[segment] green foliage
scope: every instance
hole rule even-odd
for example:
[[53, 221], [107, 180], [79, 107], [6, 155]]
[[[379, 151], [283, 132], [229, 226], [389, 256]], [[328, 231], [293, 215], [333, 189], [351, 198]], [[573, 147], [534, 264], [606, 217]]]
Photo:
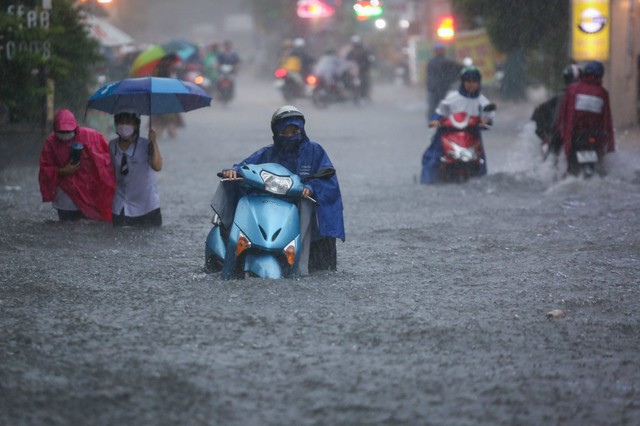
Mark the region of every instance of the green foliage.
[[[541, 81], [553, 89], [560, 84], [562, 70], [570, 60], [567, 55], [569, 38], [569, 0], [451, 0], [455, 9], [470, 27], [484, 25], [495, 47], [508, 55], [521, 51], [525, 51], [526, 71], [531, 79]], [[528, 80], [523, 76], [515, 76], [523, 80]]]
[[[99, 50], [99, 43], [88, 35], [82, 23], [80, 12], [74, 5], [73, 0], [54, 0], [51, 12], [49, 28], [20, 28], [21, 20], [8, 14], [6, 10], [0, 10], [0, 35], [4, 36], [3, 41], [11, 41], [16, 46], [38, 46], [38, 49], [21, 49], [9, 60], [6, 49], [0, 59], [0, 101], [10, 109], [10, 122], [39, 122], [46, 104], [46, 94], [54, 87], [54, 109], [68, 108], [78, 114], [83, 112], [91, 89], [95, 83], [94, 69], [97, 63], [102, 60]], [[53, 81], [53, 85], [48, 85], [47, 80]]]
[[266, 32], [275, 30], [284, 33], [294, 31], [296, 23], [299, 19], [296, 13], [296, 3], [289, 0], [246, 0], [251, 3], [252, 15], [259, 29]]
[[[55, 61], [51, 61], [49, 73], [49, 77], [55, 79], [55, 108], [67, 108], [77, 113], [83, 112], [90, 94], [96, 83], [95, 70], [96, 66], [103, 60], [100, 50], [99, 42], [89, 36], [80, 18], [79, 11], [73, 7], [73, 1], [67, 0], [59, 0], [54, 3], [52, 22], [56, 24], [52, 32], [52, 42]], [[63, 2], [66, 7], [60, 7]]]

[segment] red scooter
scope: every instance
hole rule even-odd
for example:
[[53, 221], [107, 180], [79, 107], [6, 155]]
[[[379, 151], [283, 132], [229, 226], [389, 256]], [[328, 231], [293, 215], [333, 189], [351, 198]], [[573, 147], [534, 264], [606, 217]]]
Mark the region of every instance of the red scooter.
[[[441, 139], [443, 155], [440, 159], [441, 163], [438, 172], [440, 180], [444, 182], [462, 182], [479, 175], [485, 157], [482, 142], [478, 130], [490, 128], [481, 122], [481, 116], [471, 116], [464, 112], [456, 112], [445, 116], [441, 121]], [[483, 113], [488, 113], [496, 110], [495, 104], [488, 104], [483, 109]]]

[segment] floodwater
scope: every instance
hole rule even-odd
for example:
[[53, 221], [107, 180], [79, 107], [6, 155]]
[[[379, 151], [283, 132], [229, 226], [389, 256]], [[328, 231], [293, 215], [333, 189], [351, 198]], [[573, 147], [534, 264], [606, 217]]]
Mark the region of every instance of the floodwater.
[[[490, 175], [464, 184], [423, 186], [415, 183], [430, 133], [425, 124], [423, 89], [389, 86], [374, 88], [374, 103], [357, 108], [345, 104], [318, 111], [306, 99], [296, 103], [307, 115], [307, 133], [326, 148], [337, 169], [344, 199], [347, 241], [338, 245], [338, 271], [283, 281], [252, 279], [226, 282], [204, 272], [203, 250], [211, 216], [209, 201], [218, 183], [215, 173], [270, 142], [269, 118], [282, 101], [270, 83], [240, 77], [237, 98], [225, 108], [218, 105], [186, 114], [177, 139], [159, 141], [165, 164], [158, 177], [164, 224], [159, 230], [117, 229], [99, 222], [59, 223], [50, 205], [40, 203], [36, 165], [0, 171], [0, 425], [531, 425], [632, 425], [640, 423], [639, 307], [640, 237], [640, 143], [636, 132], [618, 134], [619, 151], [607, 158], [609, 176], [587, 180], [561, 177], [548, 161], [542, 164], [529, 118], [533, 104], [508, 104], [494, 98], [499, 107], [495, 128], [484, 134]], [[561, 309], [565, 316], [549, 319], [546, 313]]]

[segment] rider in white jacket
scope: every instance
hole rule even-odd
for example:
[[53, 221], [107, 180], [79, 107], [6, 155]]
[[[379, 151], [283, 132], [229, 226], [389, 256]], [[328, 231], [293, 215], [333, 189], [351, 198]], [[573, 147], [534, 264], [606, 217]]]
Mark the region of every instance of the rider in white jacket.
[[[467, 122], [471, 117], [479, 117], [482, 125], [490, 125], [495, 112], [484, 113], [483, 108], [491, 103], [480, 91], [481, 85], [481, 74], [478, 68], [474, 66], [468, 66], [463, 69], [460, 77], [461, 83], [458, 90], [449, 92], [437, 107], [435, 112], [430, 118], [430, 126], [437, 128], [441, 126], [441, 118], [448, 116], [454, 123], [456, 113], [462, 112]], [[435, 183], [438, 177], [438, 168], [440, 164], [440, 159], [443, 154], [441, 142], [441, 132], [439, 128], [433, 136], [431, 144], [424, 154], [422, 162], [423, 167], [420, 182], [424, 184]], [[486, 157], [483, 161], [479, 176], [487, 174]], [[478, 137], [482, 139], [478, 128]]]

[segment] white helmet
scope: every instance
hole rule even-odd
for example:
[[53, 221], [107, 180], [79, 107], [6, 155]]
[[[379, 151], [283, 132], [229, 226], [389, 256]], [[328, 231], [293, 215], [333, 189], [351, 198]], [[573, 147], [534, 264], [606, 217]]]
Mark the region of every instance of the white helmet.
[[306, 44], [305, 40], [303, 38], [299, 37], [293, 40], [293, 47], [304, 47]]
[[299, 109], [294, 106], [290, 105], [286, 105], [277, 109], [273, 114], [271, 120], [271, 126], [273, 131], [275, 124], [279, 121], [286, 118], [295, 117], [301, 118], [304, 124], [305, 118], [303, 114]]

